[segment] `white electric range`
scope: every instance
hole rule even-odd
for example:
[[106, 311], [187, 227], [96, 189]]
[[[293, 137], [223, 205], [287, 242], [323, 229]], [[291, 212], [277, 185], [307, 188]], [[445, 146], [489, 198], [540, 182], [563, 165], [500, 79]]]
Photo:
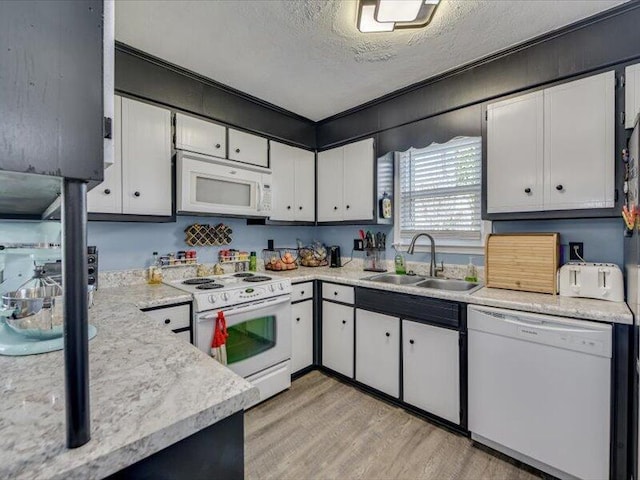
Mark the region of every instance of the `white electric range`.
[[228, 275], [196, 278], [165, 282], [174, 287], [193, 294], [195, 314], [194, 331], [195, 344], [202, 351], [210, 355], [215, 322], [219, 311], [224, 313], [229, 335], [226, 345], [228, 367], [258, 387], [260, 391], [260, 402], [290, 387], [291, 329], [291, 284], [289, 280], [270, 277], [266, 275], [242, 272]]

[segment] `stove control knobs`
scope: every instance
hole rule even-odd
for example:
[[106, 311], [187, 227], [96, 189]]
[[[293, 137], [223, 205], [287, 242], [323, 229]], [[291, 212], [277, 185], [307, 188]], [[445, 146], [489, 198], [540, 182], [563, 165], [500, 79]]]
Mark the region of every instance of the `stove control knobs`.
[[279, 288], [282, 292], [284, 289], [284, 287], [282, 283], [279, 284]]
[[223, 293], [222, 296], [225, 301], [229, 300], [229, 296], [228, 293]]
[[270, 292], [274, 292], [275, 290], [275, 286], [272, 284], [271, 283], [268, 287]]
[[216, 297], [213, 295], [209, 295], [208, 299], [210, 303], [214, 304], [216, 301]]

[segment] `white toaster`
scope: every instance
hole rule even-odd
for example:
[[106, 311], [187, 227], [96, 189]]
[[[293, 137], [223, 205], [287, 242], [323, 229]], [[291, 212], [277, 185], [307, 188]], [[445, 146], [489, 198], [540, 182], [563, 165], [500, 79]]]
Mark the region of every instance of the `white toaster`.
[[620, 269], [617, 265], [608, 263], [592, 263], [570, 262], [561, 267], [559, 271], [559, 292], [561, 296], [593, 298], [596, 299], [620, 302], [624, 301], [624, 289], [623, 276]]

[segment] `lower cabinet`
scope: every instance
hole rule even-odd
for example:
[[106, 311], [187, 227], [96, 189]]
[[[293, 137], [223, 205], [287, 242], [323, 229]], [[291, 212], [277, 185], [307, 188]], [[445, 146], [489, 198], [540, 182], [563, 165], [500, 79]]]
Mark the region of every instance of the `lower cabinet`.
[[291, 371], [294, 373], [313, 364], [313, 300], [307, 300], [292, 305], [292, 340], [291, 363]]
[[349, 306], [341, 305], [331, 302], [323, 301], [322, 308], [322, 365], [353, 379], [354, 357], [354, 328], [353, 307]]
[[403, 398], [404, 402], [412, 405], [457, 424], [460, 423], [460, 395], [459, 332], [457, 331], [411, 321], [403, 320], [402, 325], [403, 349]]
[[166, 328], [171, 330], [178, 336], [188, 342], [192, 343], [191, 308], [190, 304], [182, 304], [178, 305], [147, 309], [141, 310], [159, 322]]
[[391, 396], [399, 398], [400, 349], [400, 318], [372, 312], [360, 309], [356, 309], [356, 335], [355, 376], [356, 380]]

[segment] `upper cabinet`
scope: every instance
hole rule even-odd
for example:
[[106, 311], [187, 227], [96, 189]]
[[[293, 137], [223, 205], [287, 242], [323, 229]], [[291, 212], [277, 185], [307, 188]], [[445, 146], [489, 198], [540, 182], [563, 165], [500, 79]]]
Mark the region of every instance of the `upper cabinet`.
[[176, 113], [176, 127], [175, 148], [218, 157], [225, 158], [227, 153], [226, 144], [226, 127], [221, 125], [179, 113]]
[[487, 113], [487, 213], [607, 208], [614, 207], [615, 111], [615, 73], [611, 71], [488, 105]]
[[625, 128], [629, 129], [635, 127], [635, 121], [640, 111], [640, 63], [629, 66], [625, 68]]
[[229, 128], [228, 130], [229, 146], [228, 159], [255, 165], [267, 168], [269, 165], [269, 152], [268, 141], [266, 138]]
[[370, 221], [374, 219], [374, 167], [375, 163], [373, 138], [364, 140], [318, 153], [317, 181], [318, 191], [318, 222], [355, 221]]
[[88, 212], [95, 213], [128, 214], [162, 216], [172, 216], [171, 124], [171, 116], [169, 110], [126, 98], [116, 97], [115, 104], [114, 135], [115, 147], [114, 164], [105, 170], [105, 181], [88, 193]]
[[273, 198], [270, 219], [280, 221], [298, 221], [313, 222], [315, 218], [315, 156], [313, 152], [271, 141], [270, 148]]

